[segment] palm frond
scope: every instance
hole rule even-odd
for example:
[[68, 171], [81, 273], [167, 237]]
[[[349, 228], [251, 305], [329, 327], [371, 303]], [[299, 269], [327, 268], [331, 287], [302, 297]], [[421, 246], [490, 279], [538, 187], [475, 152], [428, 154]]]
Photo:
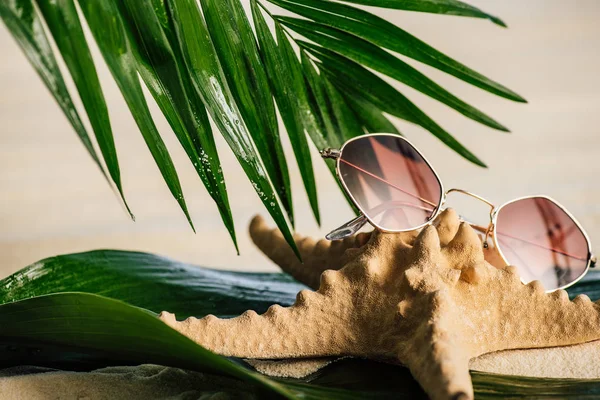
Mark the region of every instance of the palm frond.
[[[320, 147], [339, 147], [345, 140], [367, 132], [399, 132], [388, 118], [388, 114], [422, 126], [463, 157], [480, 166], [485, 164], [400, 92], [369, 69], [373, 70], [411, 87], [486, 126], [506, 132], [508, 128], [450, 92], [392, 53], [396, 52], [440, 70], [491, 93], [514, 101], [525, 102], [518, 94], [440, 52], [399, 27], [367, 11], [347, 3], [403, 10], [481, 18], [506, 26], [499, 18], [458, 0], [347, 0], [343, 3], [330, 0], [250, 0], [251, 16], [245, 13], [240, 0], [100, 0], [92, 2], [77, 0], [8, 0], [0, 3], [0, 16], [60, 106], [93, 159], [124, 198], [117, 155], [107, 108], [80, 18], [84, 18], [171, 193], [193, 228], [176, 170], [149, 111], [139, 78], [143, 80], [215, 203], [237, 249], [234, 223], [209, 116], [225, 139], [263, 203], [292, 247], [293, 207], [288, 165], [282, 148], [276, 110], [282, 117], [315, 219], [321, 221], [309, 141]], [[53, 39], [79, 94], [102, 156], [101, 162], [69, 94], [48, 38]], [[288, 11], [285, 16], [276, 13], [280, 7]]]

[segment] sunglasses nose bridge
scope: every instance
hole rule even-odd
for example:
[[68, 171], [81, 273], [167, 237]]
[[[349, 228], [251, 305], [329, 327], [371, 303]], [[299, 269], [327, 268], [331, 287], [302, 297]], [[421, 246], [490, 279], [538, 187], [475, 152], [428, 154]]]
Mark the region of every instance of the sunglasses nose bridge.
[[495, 205], [486, 199], [478, 195], [468, 191], [461, 189], [454, 188], [447, 190], [444, 194], [444, 201], [450, 193], [460, 193], [469, 196], [478, 200], [490, 206], [491, 211], [490, 212], [490, 216], [492, 216], [494, 211], [495, 211]]
[[485, 233], [485, 238], [483, 242], [484, 249], [488, 247], [488, 240], [490, 235], [494, 229], [494, 220], [496, 209], [495, 205], [486, 199], [478, 195], [468, 191], [461, 189], [456, 188], [452, 188], [445, 192], [443, 198], [443, 202], [445, 202], [447, 197], [450, 193], [460, 193], [476, 199], [486, 204], [490, 207], [490, 212], [489, 216], [490, 218], [490, 222], [487, 228], [481, 229], [482, 233], [486, 232]]

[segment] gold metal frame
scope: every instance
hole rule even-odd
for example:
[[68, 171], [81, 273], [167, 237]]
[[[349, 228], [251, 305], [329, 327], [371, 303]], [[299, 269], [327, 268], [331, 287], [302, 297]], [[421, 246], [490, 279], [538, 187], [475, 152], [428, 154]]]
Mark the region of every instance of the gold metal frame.
[[[485, 231], [485, 237], [483, 243], [484, 248], [488, 248], [488, 240], [491, 235], [495, 247], [506, 265], [511, 265], [508, 261], [500, 248], [497, 240], [496, 225], [498, 215], [502, 208], [517, 201], [533, 198], [543, 198], [549, 200], [563, 210], [567, 215], [576, 225], [583, 234], [586, 240], [588, 249], [588, 259], [586, 269], [572, 282], [555, 289], [547, 290], [548, 293], [556, 290], [565, 289], [573, 285], [583, 278], [590, 269], [596, 265], [596, 258], [592, 253], [591, 242], [587, 233], [576, 218], [563, 206], [555, 200], [547, 196], [543, 195], [524, 196], [507, 202], [498, 207], [486, 199], [474, 193], [461, 189], [453, 188], [445, 191], [443, 184], [434, 168], [431, 164], [416, 147], [410, 141], [403, 137], [395, 134], [387, 133], [374, 133], [353, 138], [345, 142], [340, 150], [332, 149], [324, 149], [320, 151], [323, 158], [330, 158], [336, 160], [336, 175], [342, 186], [354, 204], [361, 212], [360, 218], [364, 217], [372, 226], [384, 232], [405, 232], [420, 229], [432, 223], [442, 211], [447, 199], [448, 194], [455, 192], [467, 195], [485, 203], [490, 207], [490, 223], [488, 227], [478, 227], [481, 232]], [[394, 230], [385, 229], [373, 221], [366, 213], [348, 188], [340, 172], [340, 163], [341, 157], [346, 146], [350, 143], [356, 140], [373, 136], [392, 136], [406, 142], [421, 156], [424, 161], [431, 169], [440, 186], [440, 194], [439, 204], [428, 221], [416, 227], [410, 229]]]

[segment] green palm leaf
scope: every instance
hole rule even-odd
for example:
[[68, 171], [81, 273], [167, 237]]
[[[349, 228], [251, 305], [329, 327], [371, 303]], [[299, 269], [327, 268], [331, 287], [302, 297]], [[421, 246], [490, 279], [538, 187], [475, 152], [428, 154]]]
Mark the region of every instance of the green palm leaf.
[[502, 20], [475, 7], [460, 1], [454, 0], [345, 0], [345, 1], [364, 5], [389, 8], [403, 10], [452, 15], [488, 19], [499, 26], [506, 27], [506, 25]]
[[192, 72], [191, 76], [194, 87], [207, 106], [209, 112], [252, 183], [261, 200], [279, 227], [283, 235], [299, 258], [301, 258], [278, 202], [272, 183], [268, 180], [265, 169], [248, 132], [244, 121], [239, 111], [228, 86], [200, 10], [194, 0], [169, 0], [168, 2], [180, 47], [188, 68]]
[[278, 20], [305, 37], [319, 44], [324, 47], [365, 66], [373, 69], [399, 81], [445, 104], [472, 119], [497, 130], [508, 131], [508, 129], [480, 111], [454, 96], [420, 72], [408, 64], [377, 46], [356, 36], [310, 21], [287, 17], [279, 17]]
[[374, 44], [402, 54], [431, 66], [499, 96], [515, 101], [525, 102], [523, 98], [509, 89], [495, 82], [447, 56], [405, 31], [382, 18], [360, 9], [331, 1], [313, 0], [267, 0], [270, 2], [307, 18], [328, 26], [353, 34]]
[[[301, 61], [306, 87], [307, 102], [314, 117], [315, 124], [318, 124], [319, 129], [313, 129], [309, 133], [313, 142], [320, 149], [329, 148], [341, 148], [344, 142], [343, 135], [351, 136], [359, 136], [362, 132], [360, 124], [356, 123], [345, 123], [353, 117], [344, 118], [345, 114], [342, 114], [343, 121], [338, 121], [338, 117], [335, 112], [344, 106], [340, 104], [333, 104], [338, 98], [333, 99], [329, 97], [326, 89], [324, 80], [320, 78], [312, 62], [309, 58], [306, 52], [302, 48], [301, 53]], [[336, 178], [335, 160], [326, 160], [326, 164], [341, 190], [345, 195], [346, 200], [356, 215], [358, 215], [359, 211], [343, 188], [341, 181]]]
[[247, 17], [239, 0], [202, 0], [201, 2], [209, 31], [229, 85], [255, 144], [271, 180], [292, 224], [293, 214], [291, 191], [287, 164], [279, 136], [276, 113], [265, 67], [260, 58], [256, 41]]
[[107, 64], [125, 99], [151, 153], [163, 177], [173, 196], [179, 204], [193, 229], [193, 224], [186, 205], [177, 173], [167, 149], [153, 121], [142, 91], [135, 65], [135, 61], [120, 17], [114, 4], [110, 2], [92, 2], [82, 2], [82, 10]]
[[[191, 88], [188, 72], [177, 46], [173, 49], [170, 42], [177, 43], [168, 23], [165, 10], [160, 3], [153, 7], [152, 3], [119, 2], [120, 12], [127, 27], [127, 31], [136, 59], [138, 70], [196, 170], [208, 192], [216, 203], [223, 221], [237, 247], [234, 225], [218, 155], [207, 114], [203, 102]], [[157, 10], [162, 10], [161, 15]]]
[[125, 200], [121, 181], [120, 170], [107, 108], [96, 71], [73, 0], [52, 1], [48, 0], [35, 0], [38, 6], [73, 79], [93, 129], [109, 173], [117, 189], [120, 194], [129, 213], [133, 217]]
[[366, 97], [383, 111], [421, 126], [432, 133], [447, 145], [468, 160], [480, 166], [486, 165], [447, 132], [424, 113], [407, 98], [382, 79], [362, 66], [336, 54], [326, 49], [317, 47], [307, 42], [301, 42], [302, 46], [321, 60], [322, 71], [333, 81], [345, 91], [357, 97]]
[[269, 76], [269, 80], [279, 109], [290, 139], [314, 215], [318, 223], [320, 222], [316, 187], [309, 148], [305, 130], [311, 135], [320, 134], [311, 113], [308, 109], [309, 105], [306, 96], [303, 78], [298, 61], [288, 40], [283, 33], [280, 26], [276, 26], [277, 44], [271, 34], [266, 22], [255, 1], [251, 1], [251, 6], [262, 56]]
[[[397, 80], [443, 103], [470, 118], [494, 129], [507, 130], [503, 125], [442, 87], [421, 72], [390, 53], [397, 52], [445, 72], [489, 92], [514, 101], [526, 101], [516, 93], [440, 52], [402, 29], [367, 11], [344, 3], [488, 19], [504, 27], [500, 19], [468, 4], [455, 0], [348, 0], [344, 2], [328, 0], [250, 0], [251, 14], [247, 16], [239, 0], [153, 0], [149, 1], [125, 0], [57, 0], [31, 0], [7, 0], [0, 5], [0, 16], [56, 99], [95, 162], [102, 168], [91, 141], [71, 100], [45, 31], [50, 33], [80, 96], [111, 179], [122, 196], [119, 167], [108, 112], [76, 7], [76, 1], [167, 185], [192, 226], [177, 173], [147, 106], [138, 77], [143, 80], [214, 201], [236, 247], [237, 243], [231, 208], [211, 125], [212, 120], [237, 158], [264, 205], [292, 247], [294, 216], [288, 166], [281, 144], [277, 115], [278, 110], [286, 129], [315, 219], [320, 220], [317, 187], [313, 169], [310, 139], [317, 148], [339, 147], [348, 139], [367, 132], [399, 132], [387, 117], [391, 115], [419, 125], [436, 136], [457, 153], [478, 165], [485, 164], [424, 112], [370, 69]], [[271, 4], [288, 10], [286, 16], [278, 15]], [[334, 163], [327, 159], [329, 169], [334, 173]]]
[[42, 25], [40, 16], [34, 7], [32, 0], [10, 0], [0, 2], [0, 16], [34, 68], [59, 105], [90, 155], [107, 179], [106, 175], [87, 132], [72, 101]]
[[355, 97], [349, 97], [348, 100], [350, 106], [360, 120], [363, 127], [367, 132], [372, 133], [380, 132], [389, 133], [400, 135], [400, 131], [396, 128], [377, 106], [363, 98]]

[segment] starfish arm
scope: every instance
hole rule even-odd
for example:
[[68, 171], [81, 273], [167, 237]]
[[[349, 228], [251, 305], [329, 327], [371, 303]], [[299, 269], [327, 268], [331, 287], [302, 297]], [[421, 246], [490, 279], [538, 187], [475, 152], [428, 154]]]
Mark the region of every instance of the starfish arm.
[[339, 270], [347, 262], [356, 255], [357, 251], [347, 251], [357, 249], [366, 243], [371, 234], [363, 233], [337, 241], [330, 241], [323, 239], [317, 242], [309, 237], [304, 237], [298, 234], [293, 236], [302, 257], [303, 261], [298, 260], [292, 250], [287, 244], [281, 232], [277, 228], [271, 229], [261, 216], [256, 216], [252, 219], [249, 229], [250, 237], [259, 249], [285, 272], [291, 275], [299, 281], [314, 289], [318, 288], [322, 272], [328, 269]]
[[[468, 400], [473, 399], [473, 389], [469, 369], [469, 363], [473, 350], [471, 346], [470, 338], [464, 336], [460, 330], [461, 322], [460, 316], [455, 313], [457, 306], [453, 300], [451, 290], [443, 289], [408, 300], [407, 305], [402, 301], [398, 306], [400, 321], [406, 328], [411, 327], [404, 334], [404, 340], [398, 340], [397, 351], [399, 361], [407, 366], [415, 378], [433, 400]], [[436, 237], [435, 230], [429, 229], [422, 233], [419, 243], [429, 241]]]
[[[521, 348], [533, 348], [563, 346], [587, 342], [600, 339], [600, 303], [594, 303], [585, 295], [580, 295], [570, 302], [568, 295], [563, 289], [547, 294], [539, 281], [534, 281], [522, 286], [519, 281], [513, 286], [506, 285], [503, 292], [510, 293], [511, 288], [516, 294], [508, 297], [496, 307], [504, 317], [491, 320], [480, 319], [479, 323], [487, 333], [488, 340], [480, 340], [480, 354], [498, 350]], [[512, 276], [515, 281], [519, 278], [514, 268], [508, 267], [506, 273]]]
[[469, 362], [468, 351], [454, 341], [446, 339], [442, 336], [438, 336], [435, 340], [421, 340], [413, 346], [409, 357], [400, 357], [407, 365], [413, 376], [425, 390], [432, 400], [470, 400], [474, 397], [472, 384], [469, 369]]
[[348, 325], [342, 321], [335, 321], [336, 317], [324, 312], [326, 308], [325, 297], [318, 293], [307, 290], [300, 291], [295, 304], [287, 308], [276, 305], [271, 306], [264, 314], [260, 315], [253, 311], [248, 311], [237, 317], [229, 319], [221, 319], [211, 315], [199, 319], [191, 317], [183, 321], [177, 321], [174, 314], [163, 312], [159, 317], [165, 323], [202, 346], [221, 355], [245, 358], [272, 359], [335, 356], [343, 354], [348, 340], [346, 331], [337, 328]]

